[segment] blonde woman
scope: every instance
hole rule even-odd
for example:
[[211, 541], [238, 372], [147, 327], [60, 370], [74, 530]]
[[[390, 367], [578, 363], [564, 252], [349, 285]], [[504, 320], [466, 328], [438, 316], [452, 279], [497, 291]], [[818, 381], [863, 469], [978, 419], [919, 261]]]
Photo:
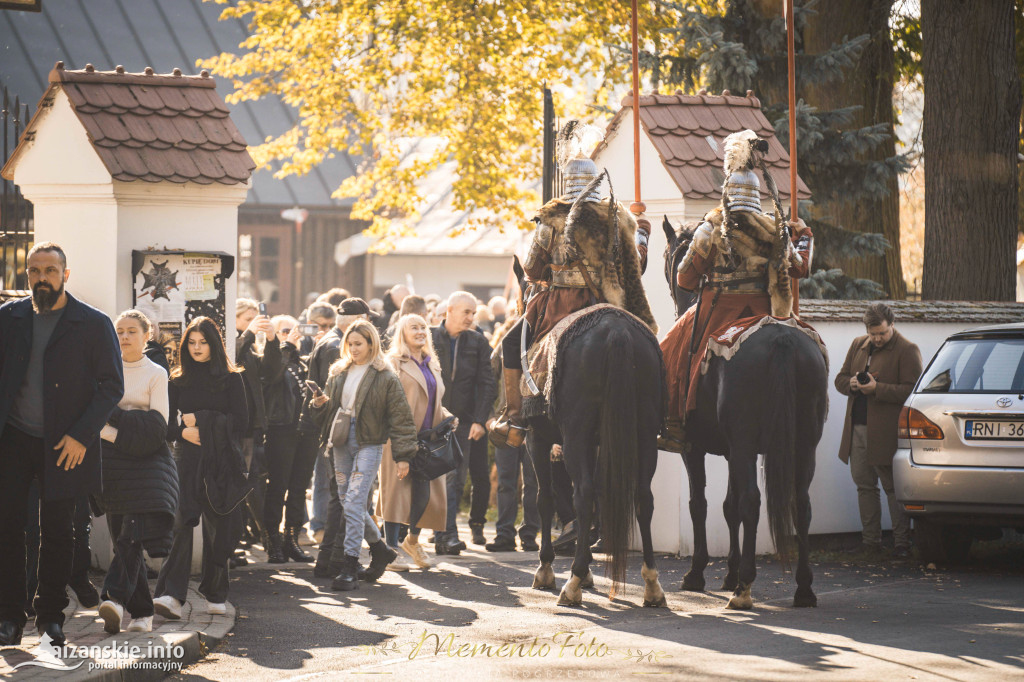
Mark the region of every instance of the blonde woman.
[[[446, 486], [444, 476], [428, 481], [402, 475], [407, 470], [407, 466], [395, 460], [386, 449], [380, 468], [380, 491], [377, 512], [389, 524], [397, 523], [409, 526], [409, 531], [401, 547], [420, 568], [427, 568], [432, 564], [419, 542], [420, 528], [426, 528], [442, 533], [446, 527]], [[397, 322], [392, 344], [386, 358], [398, 376], [412, 412], [417, 431], [433, 428], [451, 414], [441, 406], [444, 389], [440, 365], [435, 355], [429, 328], [425, 319], [419, 315], [412, 314], [401, 317]], [[400, 563], [394, 569], [401, 570]]]
[[[358, 577], [374, 582], [397, 556], [384, 542], [366, 510], [369, 495], [382, 458], [384, 445], [390, 438], [394, 461], [399, 462], [399, 477], [404, 478], [417, 451], [416, 430], [410, 408], [398, 378], [385, 362], [377, 329], [369, 321], [357, 320], [348, 327], [342, 339], [340, 359], [331, 366], [324, 394], [314, 397], [311, 403], [322, 426], [321, 437], [332, 451], [339, 494], [345, 513], [344, 563], [341, 572], [332, 583], [332, 589], [346, 591], [358, 589]], [[365, 531], [372, 558], [370, 566], [361, 577], [358, 562]]]

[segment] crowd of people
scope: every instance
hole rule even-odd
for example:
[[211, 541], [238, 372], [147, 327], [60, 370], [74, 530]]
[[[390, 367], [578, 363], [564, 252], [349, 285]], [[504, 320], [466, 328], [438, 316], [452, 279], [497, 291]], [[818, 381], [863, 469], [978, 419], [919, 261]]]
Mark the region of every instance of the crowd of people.
[[[509, 551], [537, 549], [536, 475], [524, 447], [495, 450], [499, 522], [492, 542], [483, 535], [492, 487], [487, 431], [499, 414], [500, 364], [493, 349], [516, 318], [501, 296], [484, 303], [468, 292], [421, 297], [398, 285], [370, 303], [333, 288], [296, 315], [268, 316], [261, 302], [245, 298], [235, 301], [235, 355], [230, 357], [223, 330], [209, 317], [192, 318], [182, 332], [176, 366], [170, 366], [149, 319], [140, 310], [126, 310], [112, 320], [66, 292], [67, 257], [57, 244], [38, 244], [29, 255], [31, 298], [8, 304], [0, 333], [13, 340], [19, 326], [31, 326], [29, 347], [5, 347], [0, 413], [3, 503], [0, 539], [4, 546], [0, 598], [0, 644], [19, 644], [28, 616], [58, 644], [62, 642], [68, 586], [84, 608], [96, 607], [108, 633], [152, 631], [153, 616], [181, 619], [191, 574], [194, 527], [202, 526], [200, 593], [210, 614], [226, 613], [230, 568], [246, 562], [247, 548], [260, 547], [269, 563], [314, 562], [314, 574], [344, 592], [391, 571], [431, 568], [433, 555], [457, 555], [467, 548], [455, 523], [467, 476], [471, 477], [470, 541], [491, 551]], [[451, 418], [463, 462], [454, 471], [431, 480], [411, 474], [410, 464], [418, 450], [418, 435]], [[91, 519], [104, 515], [114, 555], [99, 591], [88, 576]], [[147, 566], [145, 555], [164, 559], [156, 576]], [[369, 548], [369, 565], [359, 566], [364, 542]], [[15, 359], [24, 361], [25, 376], [12, 370]], [[516, 529], [520, 499], [524, 521]]]

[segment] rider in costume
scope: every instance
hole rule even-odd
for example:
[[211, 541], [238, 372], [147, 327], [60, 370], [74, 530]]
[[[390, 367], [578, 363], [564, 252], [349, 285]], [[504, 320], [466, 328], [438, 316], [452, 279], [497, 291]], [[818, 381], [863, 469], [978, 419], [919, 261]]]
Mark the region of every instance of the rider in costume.
[[769, 315], [788, 317], [793, 309], [789, 278], [803, 278], [809, 274], [813, 250], [813, 234], [801, 219], [788, 222], [791, 233], [781, 270], [773, 274], [771, 265], [773, 241], [769, 232], [774, 226], [774, 216], [762, 213], [759, 180], [753, 170], [767, 145], [749, 130], [729, 136], [726, 141], [726, 179], [723, 192], [723, 204], [708, 213], [696, 231], [676, 274], [677, 286], [691, 292], [699, 289], [702, 278], [708, 278], [700, 294], [697, 335], [694, 339], [694, 322], [698, 307], [696, 303], [688, 309], [660, 343], [667, 371], [669, 400], [666, 424], [666, 437], [658, 443], [662, 449], [682, 452], [685, 446], [683, 428], [688, 413], [695, 409], [700, 361], [709, 338], [741, 319]]
[[[599, 173], [595, 163], [581, 153], [581, 143], [591, 131], [571, 121], [559, 134], [560, 157], [569, 156], [561, 165], [566, 193], [544, 205], [533, 219], [537, 225], [524, 265], [525, 274], [538, 293], [528, 300], [524, 317], [529, 329], [529, 343], [537, 343], [568, 315], [598, 303], [609, 303], [633, 313], [652, 328], [656, 326], [640, 281], [650, 226], [639, 227], [630, 213], [612, 197], [603, 197], [600, 189], [606, 173]], [[526, 421], [520, 415], [522, 400], [520, 381], [523, 374], [521, 347], [523, 329], [522, 320], [509, 331], [502, 344], [506, 409], [491, 430], [492, 442], [517, 447], [525, 437]]]

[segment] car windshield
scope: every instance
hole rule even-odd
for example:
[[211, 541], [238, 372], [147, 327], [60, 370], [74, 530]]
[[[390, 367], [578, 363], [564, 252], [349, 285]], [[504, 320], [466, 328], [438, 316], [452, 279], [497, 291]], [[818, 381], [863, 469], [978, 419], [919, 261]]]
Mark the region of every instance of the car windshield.
[[958, 339], [947, 341], [940, 350], [919, 383], [921, 393], [1024, 393], [1024, 339], [1012, 338], [989, 338], [985, 339]]

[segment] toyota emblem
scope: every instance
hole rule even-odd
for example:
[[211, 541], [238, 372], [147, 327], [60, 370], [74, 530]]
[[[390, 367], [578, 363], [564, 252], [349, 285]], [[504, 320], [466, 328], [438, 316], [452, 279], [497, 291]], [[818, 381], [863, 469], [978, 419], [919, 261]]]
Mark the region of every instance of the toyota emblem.
[[996, 402], [997, 406], [1001, 408], [1009, 408], [1012, 404], [1012, 399], [1008, 397], [1001, 397]]

